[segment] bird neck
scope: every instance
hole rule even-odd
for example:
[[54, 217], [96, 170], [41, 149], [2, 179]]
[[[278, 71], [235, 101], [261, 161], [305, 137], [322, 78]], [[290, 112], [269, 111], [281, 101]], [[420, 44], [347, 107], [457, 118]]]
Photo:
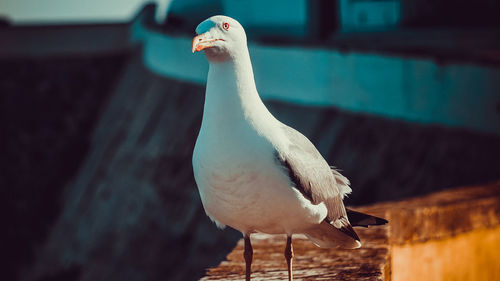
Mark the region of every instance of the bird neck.
[[268, 112], [258, 94], [255, 83], [251, 61], [247, 49], [246, 52], [239, 54], [237, 58], [233, 58], [224, 62], [211, 62], [208, 73], [204, 113], [204, 120], [209, 119], [218, 123], [228, 124], [230, 122], [237, 122], [242, 119], [247, 120], [252, 116], [266, 114]]

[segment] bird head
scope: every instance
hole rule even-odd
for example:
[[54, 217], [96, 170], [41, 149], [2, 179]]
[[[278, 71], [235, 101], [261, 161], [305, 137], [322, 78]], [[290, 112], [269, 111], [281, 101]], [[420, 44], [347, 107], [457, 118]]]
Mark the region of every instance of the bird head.
[[243, 50], [247, 50], [246, 43], [247, 41], [245, 31], [239, 22], [227, 16], [212, 16], [199, 24], [196, 29], [197, 36], [192, 39], [192, 53], [203, 50], [208, 60], [212, 62], [220, 62], [228, 60], [237, 56], [237, 53]]

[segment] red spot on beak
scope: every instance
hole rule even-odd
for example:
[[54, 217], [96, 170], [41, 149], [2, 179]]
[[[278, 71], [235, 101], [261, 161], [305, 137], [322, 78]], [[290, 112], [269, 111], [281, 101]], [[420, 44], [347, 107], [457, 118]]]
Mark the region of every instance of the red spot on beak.
[[195, 49], [195, 51], [199, 52], [200, 51], [204, 49], [205, 47], [201, 45], [197, 45]]
[[211, 40], [207, 40], [206, 35], [206, 33], [199, 35], [194, 37], [192, 40], [192, 52], [194, 53], [195, 51], [198, 52], [206, 48], [211, 47]]

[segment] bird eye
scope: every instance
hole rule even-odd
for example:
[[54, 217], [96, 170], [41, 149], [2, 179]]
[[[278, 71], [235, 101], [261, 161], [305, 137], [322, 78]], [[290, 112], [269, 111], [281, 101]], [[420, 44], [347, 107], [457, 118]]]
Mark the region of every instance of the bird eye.
[[224, 28], [222, 29], [228, 30], [230, 26], [229, 23], [225, 22], [226, 23], [223, 23], [222, 27]]

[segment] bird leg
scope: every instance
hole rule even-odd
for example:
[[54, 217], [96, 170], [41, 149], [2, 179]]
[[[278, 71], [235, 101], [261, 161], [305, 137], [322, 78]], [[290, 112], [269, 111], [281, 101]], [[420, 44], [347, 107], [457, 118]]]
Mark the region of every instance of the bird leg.
[[292, 243], [292, 239], [291, 235], [289, 236], [287, 236], [287, 241], [285, 250], [284, 254], [287, 262], [288, 270], [288, 280], [291, 281], [293, 280], [292, 261], [292, 260], [294, 256]]
[[244, 240], [244, 257], [246, 264], [246, 281], [250, 281], [251, 271], [251, 267], [253, 255], [253, 251], [249, 235], [246, 235], [245, 233]]

